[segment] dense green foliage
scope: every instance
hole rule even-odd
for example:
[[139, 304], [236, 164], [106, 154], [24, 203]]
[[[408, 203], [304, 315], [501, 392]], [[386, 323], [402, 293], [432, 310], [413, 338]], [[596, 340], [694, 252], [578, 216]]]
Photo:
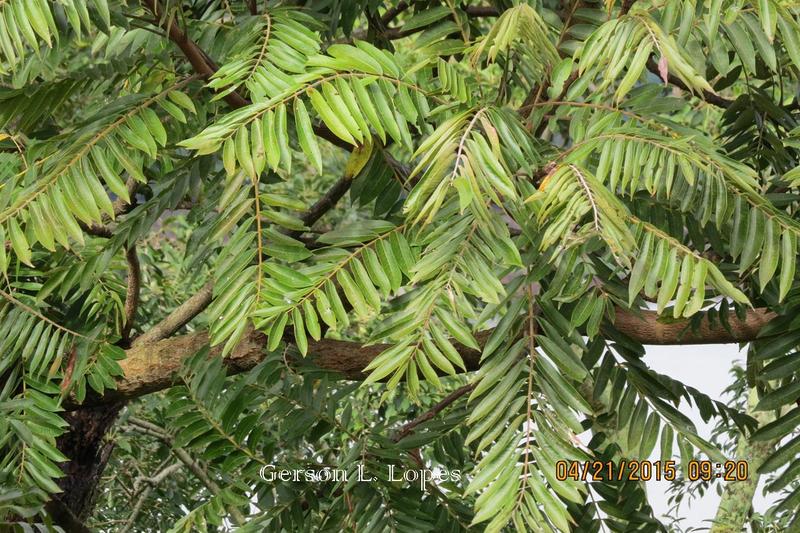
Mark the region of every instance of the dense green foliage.
[[[539, 531], [661, 531], [672, 527], [654, 517], [642, 482], [556, 480], [556, 461], [678, 459], [680, 480], [693, 457], [722, 461], [737, 454], [735, 443], [770, 442], [770, 454], [752, 468], [767, 476], [775, 507], [749, 518], [758, 527], [791, 530], [800, 524], [800, 406], [800, 286], [797, 282], [800, 121], [800, 9], [784, 1], [496, 2], [258, 2], [207, 0], [0, 0], [0, 521], [49, 521], [44, 505], [57, 495], [65, 456], [56, 439], [68, 429], [61, 403], [94, 400], [116, 387], [130, 343], [209, 282], [214, 286], [210, 305], [177, 333], [208, 331], [210, 347], [188, 356], [174, 388], [130, 402], [107, 438], [117, 442], [87, 524], [108, 530], [200, 531], [233, 524], [246, 531]], [[739, 400], [727, 405], [648, 367], [643, 345], [613, 326], [616, 313], [653, 309], [665, 320], [724, 329], [756, 308], [777, 313], [758, 341], [748, 344], [746, 369], [735, 378]], [[323, 337], [387, 346], [366, 368], [365, 382], [347, 382], [303, 359]], [[241, 375], [227, 378], [223, 362], [254, 328], [264, 334], [264, 361]], [[266, 465], [297, 469], [329, 466], [349, 471], [349, 482], [265, 480]], [[425, 468], [462, 475], [423, 483], [390, 481], [389, 467], [402, 471]], [[720, 425], [712, 440], [705, 440], [685, 414], [688, 405]], [[330, 187], [350, 190], [338, 203], [317, 204]], [[452, 403], [405, 427], [455, 390]], [[469, 350], [480, 351], [478, 370], [464, 362]]]

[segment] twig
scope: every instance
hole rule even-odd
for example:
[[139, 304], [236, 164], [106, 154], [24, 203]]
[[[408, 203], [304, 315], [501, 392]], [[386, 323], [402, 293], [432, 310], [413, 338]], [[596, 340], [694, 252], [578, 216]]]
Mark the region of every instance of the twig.
[[[716, 106], [723, 108], [728, 108], [735, 102], [708, 90], [704, 90], [701, 95], [705, 101]], [[690, 88], [678, 77], [670, 73], [667, 78], [669, 83], [683, 90], [692, 92]], [[647, 69], [660, 77], [658, 66], [656, 62], [651, 57], [647, 63]]]
[[[131, 211], [136, 207], [135, 193], [140, 183], [130, 177], [126, 182], [126, 187], [128, 191], [128, 195], [131, 201], [126, 203], [122, 198], [117, 198], [112, 205], [115, 218]], [[111, 219], [104, 214], [101, 223], [88, 225], [79, 221], [80, 227], [87, 233], [91, 235], [110, 239], [113, 235], [113, 228], [107, 224]]]
[[620, 13], [622, 15], [624, 15], [628, 13], [635, 2], [637, 0], [623, 0]]
[[381, 18], [381, 22], [385, 25], [389, 24], [393, 20], [400, 14], [409, 8], [411, 5], [404, 1], [400, 1], [397, 5], [393, 7], [388, 9]]
[[[341, 198], [345, 195], [352, 185], [353, 178], [348, 176], [343, 176], [327, 191], [300, 217], [306, 226], [311, 226], [335, 206]], [[293, 231], [288, 234], [294, 237], [298, 236], [303, 232]]]
[[492, 6], [467, 6], [463, 9], [468, 16], [476, 18], [485, 17], [495, 17], [499, 16], [500, 12], [498, 9]]
[[459, 398], [473, 390], [475, 384], [467, 384], [452, 392], [439, 402], [433, 406], [430, 410], [401, 427], [393, 439], [396, 442], [400, 441], [415, 429], [419, 425], [433, 418], [444, 409], [453, 403]]
[[138, 498], [132, 509], [131, 513], [122, 528], [120, 533], [126, 533], [131, 530], [137, 517], [140, 513], [144, 503], [147, 499], [155, 486], [159, 484], [165, 479], [183, 467], [182, 463], [178, 462], [166, 467], [154, 476], [143, 480], [147, 485], [139, 494]]
[[[166, 430], [155, 424], [145, 420], [134, 417], [131, 417], [126, 421], [133, 426], [138, 432], [152, 436], [161, 440], [171, 448], [171, 452], [204, 484], [212, 495], [216, 496], [221, 493], [220, 487], [212, 480], [201, 466], [183, 448], [175, 447], [173, 437]], [[237, 525], [243, 525], [246, 521], [246, 517], [235, 507], [231, 506], [228, 510]]]

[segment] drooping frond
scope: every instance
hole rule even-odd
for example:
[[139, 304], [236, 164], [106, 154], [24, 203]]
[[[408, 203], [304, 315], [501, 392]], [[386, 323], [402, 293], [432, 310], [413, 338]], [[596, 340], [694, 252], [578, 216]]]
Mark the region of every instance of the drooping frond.
[[536, 148], [518, 122], [503, 111], [489, 107], [462, 111], [444, 122], [420, 144], [415, 154], [420, 159], [411, 175], [419, 176], [419, 182], [408, 197], [404, 209], [413, 222], [430, 222], [453, 190], [457, 191], [461, 211], [468, 208], [486, 216], [489, 202], [500, 204], [517, 199], [518, 195], [512, 177], [511, 168], [528, 168], [540, 159]]
[[590, 173], [576, 165], [569, 164], [554, 167], [543, 180], [537, 193], [529, 197], [526, 201], [537, 202], [538, 221], [546, 227], [541, 238], [541, 248], [547, 248], [557, 243], [567, 243], [568, 235], [581, 233], [581, 229], [576, 230], [574, 226], [580, 222], [588, 215], [589, 222], [584, 227], [591, 233], [599, 235], [606, 241], [613, 253], [625, 261], [634, 241], [625, 221], [628, 209]]
[[[391, 55], [359, 40], [357, 46], [343, 45], [335, 50], [335, 55], [317, 55], [309, 59], [308, 66], [313, 68], [295, 78], [268, 100], [252, 104], [228, 114], [196, 136], [179, 143], [201, 154], [214, 153], [221, 147], [229, 171], [239, 165], [251, 176], [267, 163], [274, 169], [282, 162], [287, 165], [288, 154], [281, 152], [281, 146], [288, 145], [287, 121], [280, 118], [293, 113], [299, 146], [312, 163], [321, 171], [322, 162], [307, 103], [311, 105], [327, 128], [339, 139], [355, 146], [374, 134], [385, 143], [387, 133], [396, 143], [411, 147], [409, 125], [428, 112], [427, 104], [420, 88], [401, 77], [400, 68]], [[252, 142], [266, 151], [264, 156], [254, 156]]]
[[95, 17], [107, 29], [110, 25], [110, 10], [106, 0], [71, 0], [63, 2], [49, 2], [45, 0], [4, 0], [0, 5], [0, 73], [5, 73], [5, 65], [13, 70], [16, 63], [24, 59], [27, 54], [36, 53], [44, 45], [50, 47], [59, 41], [61, 31], [56, 22], [57, 17], [68, 24], [78, 37], [88, 28], [96, 25], [91, 18]]
[[361, 221], [357, 226], [346, 226], [323, 235], [320, 241], [327, 245], [314, 253], [314, 265], [297, 271], [277, 262], [264, 263], [263, 268], [266, 276], [261, 295], [261, 305], [254, 312], [255, 326], [267, 333], [270, 349], [275, 349], [282, 340], [284, 330], [291, 322], [299, 351], [305, 355], [309, 336], [315, 340], [321, 339], [322, 327], [337, 329], [350, 324], [345, 302], [351, 307], [359, 321], [368, 319], [380, 310], [383, 299], [397, 292], [407, 277], [415, 256], [403, 232], [404, 226], [395, 226], [387, 221]]
[[601, 81], [593, 92], [600, 93], [617, 81], [623, 70], [627, 68], [626, 74], [619, 82], [615, 92], [615, 100], [620, 101], [640, 78], [652, 53], [657, 53], [660, 75], [665, 78], [671, 73], [678, 77], [691, 89], [700, 93], [713, 90], [703, 76], [697, 72], [683, 50], [677, 45], [673, 37], [665, 32], [647, 12], [639, 11], [635, 6], [630, 14], [622, 17], [612, 18], [600, 26], [585, 42], [582, 48], [576, 52], [575, 56], [578, 61], [578, 73], [590, 80], [599, 77]]
[[436, 374], [455, 375], [458, 368], [465, 370], [465, 364], [456, 347], [456, 343], [477, 350], [479, 346], [473, 334], [474, 322], [478, 317], [479, 302], [498, 303], [507, 295], [499, 278], [504, 269], [521, 265], [519, 253], [506, 228], [496, 215], [485, 221], [467, 213], [450, 219], [457, 207], [454, 201], [442, 209], [442, 218], [450, 222], [440, 225], [417, 244], [424, 247], [420, 253], [419, 259], [409, 272], [409, 283], [421, 287], [409, 291], [403, 298], [403, 305], [394, 314], [377, 325], [372, 335], [374, 341], [392, 342], [393, 346], [376, 357], [365, 369], [372, 371], [366, 381], [372, 382], [392, 375], [388, 385], [393, 388], [404, 376], [411, 393], [415, 398], [419, 391], [419, 376], [438, 387], [442, 385]]
[[760, 258], [757, 269], [759, 284], [762, 290], [773, 277], [781, 264], [780, 294], [782, 299], [787, 293], [794, 275], [796, 242], [800, 233], [800, 225], [763, 198], [757, 191], [757, 176], [750, 168], [715, 151], [704, 138], [676, 139], [641, 128], [621, 127], [612, 128], [584, 140], [568, 152], [567, 160], [585, 161], [592, 153], [599, 154], [596, 170], [597, 179], [613, 190], [620, 190], [632, 196], [641, 189], [656, 197], [663, 197], [672, 201], [683, 210], [690, 211], [704, 224], [712, 219], [717, 227], [730, 235], [730, 255], [739, 261], [740, 271], [745, 272]]
[[748, 298], [727, 279], [717, 266], [652, 225], [641, 221], [631, 215], [630, 220], [636, 224], [638, 249], [628, 285], [629, 303], [643, 288], [647, 297], [657, 298], [657, 309], [660, 314], [672, 301], [674, 317], [690, 316], [698, 312], [706, 303], [705, 286], [710, 283], [720, 294], [740, 303], [749, 304]]
[[31, 247], [39, 241], [47, 250], [55, 250], [56, 243], [66, 248], [70, 248], [70, 239], [82, 244], [84, 236], [78, 222], [88, 225], [101, 222], [103, 216], [114, 218], [111, 192], [126, 203], [130, 201], [128, 190], [121, 175], [126, 172], [130, 178], [143, 182], [147, 181], [142, 170], [143, 161], [156, 159], [159, 147], [167, 144], [166, 132], [159, 116], [151, 107], [159, 103], [165, 110], [175, 112], [176, 107], [169, 99], [192, 111], [194, 106], [186, 95], [178, 90], [189, 81], [183, 80], [150, 97], [127, 98], [95, 117], [76, 131], [51, 144], [41, 157], [28, 162], [28, 169], [19, 173], [6, 186], [11, 193], [3, 195], [0, 213], [0, 236], [7, 235], [18, 259], [29, 265], [31, 260]]
[[[236, 47], [230, 58], [220, 69], [215, 72], [208, 86], [219, 91], [214, 98], [219, 99], [244, 85], [252, 101], [264, 101], [279, 95], [289, 86], [293, 84], [292, 76], [306, 71], [308, 58], [317, 55], [320, 47], [319, 37], [313, 30], [318, 26], [318, 22], [310, 16], [298, 10], [288, 9], [272, 9], [261, 17], [255, 17], [237, 29], [235, 35], [230, 38], [236, 42]], [[335, 45], [327, 52], [333, 55], [337, 50]]]
[[525, 73], [529, 74], [531, 81], [539, 81], [552, 67], [559, 59], [558, 53], [551, 39], [551, 30], [536, 10], [527, 4], [523, 3], [503, 12], [486, 35], [475, 45], [471, 59], [473, 64], [477, 64], [484, 55], [491, 62], [495, 62], [499, 54], [508, 54], [512, 49], [520, 55], [518, 62]]

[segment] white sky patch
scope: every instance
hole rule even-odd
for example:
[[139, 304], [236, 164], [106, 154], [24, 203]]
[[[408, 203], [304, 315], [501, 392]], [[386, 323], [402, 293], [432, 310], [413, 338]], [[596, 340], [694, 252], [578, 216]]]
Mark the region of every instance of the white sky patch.
[[[746, 354], [735, 344], [719, 345], [647, 346], [644, 360], [653, 370], [667, 375], [706, 394], [712, 399], [724, 401], [722, 392], [730, 383], [731, 378], [729, 371], [736, 359], [743, 363]], [[685, 499], [681, 507], [682, 528], [703, 526], [709, 527], [716, 513], [720, 498], [716, 491], [711, 489], [702, 496], [694, 499], [688, 505]], [[657, 516], [667, 512], [669, 508], [667, 488], [671, 485], [666, 481], [649, 481], [647, 485], [649, 500]], [[705, 423], [701, 417], [698, 409], [694, 407], [687, 409], [687, 404], [683, 401], [680, 411], [690, 417], [697, 427], [699, 436], [709, 439], [715, 420]], [[762, 495], [763, 479], [756, 492], [753, 502], [755, 511], [764, 512], [775, 500], [766, 498]], [[652, 456], [659, 457], [658, 444]]]

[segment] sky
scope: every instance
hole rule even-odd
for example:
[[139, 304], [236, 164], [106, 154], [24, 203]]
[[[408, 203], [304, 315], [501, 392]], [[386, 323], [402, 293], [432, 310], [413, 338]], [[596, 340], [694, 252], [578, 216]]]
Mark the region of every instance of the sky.
[[[708, 394], [712, 399], [723, 400], [722, 392], [730, 382], [729, 370], [735, 360], [744, 361], [746, 353], [739, 351], [738, 344], [722, 345], [670, 346], [646, 346], [647, 352], [644, 360], [651, 368]], [[710, 527], [710, 520], [715, 516], [720, 497], [712, 489], [701, 498], [694, 500], [689, 508], [684, 504], [681, 509], [682, 528], [692, 527]], [[647, 483], [648, 495], [655, 512], [661, 514], [669, 509], [667, 489], [671, 483], [651, 481]], [[710, 436], [714, 420], [709, 424], [704, 423], [697, 410], [690, 412], [683, 405], [681, 411], [688, 415], [696, 425], [700, 435], [707, 438]], [[760, 486], [754, 499], [755, 511], [763, 512], [769, 507], [770, 501], [763, 498]]]

